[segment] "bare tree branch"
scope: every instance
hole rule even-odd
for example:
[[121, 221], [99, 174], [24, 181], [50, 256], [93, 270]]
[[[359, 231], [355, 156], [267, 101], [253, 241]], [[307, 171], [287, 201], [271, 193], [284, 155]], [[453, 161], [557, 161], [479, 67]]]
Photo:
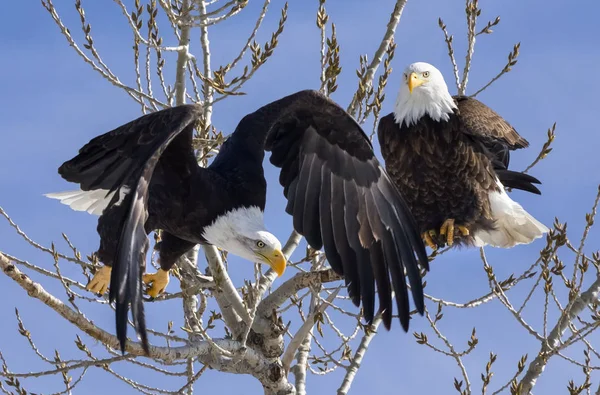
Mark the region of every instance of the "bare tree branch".
[[[228, 352], [240, 356], [234, 360], [220, 356], [209, 342], [196, 342], [188, 346], [172, 347], [166, 347], [150, 346], [150, 357], [170, 362], [194, 357], [203, 363], [221, 371], [236, 373], [250, 373], [259, 379], [267, 388], [276, 392], [280, 390], [292, 391], [293, 387], [286, 381], [282, 366], [278, 363], [271, 362], [253, 350], [245, 348], [240, 342], [224, 339], [213, 339], [214, 343]], [[10, 278], [26, 290], [29, 296], [38, 299], [88, 335], [114, 349], [119, 349], [118, 339], [114, 336], [96, 326], [80, 313], [75, 312], [59, 300], [50, 294], [39, 284], [34, 282], [9, 261], [4, 255], [0, 253], [0, 269]], [[125, 350], [128, 354], [134, 356], [141, 356], [145, 354], [140, 342], [127, 341]], [[274, 376], [277, 380], [271, 380]]]
[[[408, 0], [397, 0], [389, 21], [383, 38], [378, 48], [373, 57], [373, 59], [367, 69], [364, 81], [363, 81], [362, 86], [366, 89], [372, 85], [372, 82], [376, 72], [388, 48], [392, 42], [397, 27], [399, 23], [404, 8]], [[354, 116], [358, 103], [358, 94], [355, 94], [348, 108], [348, 113]]]
[[338, 287], [332, 294], [315, 309], [296, 333], [289, 344], [282, 358], [282, 363], [285, 371], [289, 371], [291, 363], [298, 348], [302, 342], [308, 335], [315, 323], [315, 318], [318, 314], [322, 314], [325, 310], [333, 301], [342, 287]]
[[560, 317], [556, 325], [542, 344], [541, 350], [536, 357], [530, 364], [525, 375], [520, 381], [521, 387], [519, 394], [524, 395], [528, 395], [536, 382], [543, 372], [550, 358], [557, 352], [556, 350], [560, 347], [562, 334], [563, 334], [572, 320], [589, 305], [595, 303], [599, 303], [600, 285], [600, 276], [592, 285], [578, 297], [571, 304]]
[[362, 363], [365, 354], [373, 338], [376, 334], [378, 328], [381, 323], [381, 315], [378, 314], [370, 327], [366, 328], [364, 336], [363, 336], [359, 346], [354, 355], [341, 385], [337, 391], [337, 395], [346, 395], [348, 392]]

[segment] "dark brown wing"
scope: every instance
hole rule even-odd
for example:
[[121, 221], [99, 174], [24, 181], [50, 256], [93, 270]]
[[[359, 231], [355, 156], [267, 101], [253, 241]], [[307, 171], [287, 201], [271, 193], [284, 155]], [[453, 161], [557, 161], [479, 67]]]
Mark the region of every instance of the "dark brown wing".
[[529, 147], [528, 141], [518, 134], [514, 128], [498, 114], [490, 108], [476, 99], [464, 96], [454, 96], [458, 109], [458, 114], [462, 132], [471, 136], [475, 146], [489, 157], [500, 180], [504, 186], [523, 190], [538, 194], [542, 193], [532, 184], [540, 184], [539, 180], [529, 175], [519, 172], [508, 170], [510, 159], [510, 151], [517, 149]]
[[63, 164], [59, 169], [61, 176], [68, 181], [78, 183], [83, 191], [99, 189], [111, 192], [119, 189], [128, 191], [118, 205], [116, 196], [104, 212], [100, 219], [105, 225], [113, 228], [118, 241], [112, 265], [109, 299], [116, 302], [116, 325], [117, 333], [123, 352], [125, 347], [129, 303], [131, 303], [133, 321], [147, 353], [148, 347], [142, 299], [142, 285], [141, 281], [148, 244], [148, 238], [144, 227], [148, 214], [147, 204], [148, 196], [148, 188], [156, 165], [160, 161], [164, 166], [174, 168], [180, 173], [201, 171], [195, 162], [191, 143], [194, 123], [200, 113], [198, 108], [192, 105], [187, 105], [160, 111], [146, 115], [93, 139], [80, 150], [77, 156]]
[[288, 204], [285, 211], [292, 215], [295, 230], [305, 236], [310, 246], [316, 249], [323, 247], [331, 267], [344, 278], [352, 301], [358, 306], [361, 300], [366, 321], [371, 324], [374, 316], [375, 290], [377, 286], [384, 325], [390, 329], [392, 313], [392, 288], [395, 292], [399, 317], [403, 328], [407, 331], [409, 319], [409, 305], [405, 271], [410, 283], [414, 302], [418, 311], [422, 313], [424, 309], [423, 292], [419, 266], [428, 269], [428, 261], [417, 226], [402, 197], [375, 156], [369, 140], [355, 120], [335, 103], [317, 91], [302, 91], [271, 103], [245, 118], [249, 128], [262, 126], [269, 130], [264, 148], [272, 153], [270, 162], [281, 169], [280, 179]]
[[514, 128], [498, 114], [486, 105], [476, 99], [464, 96], [454, 96], [459, 110], [459, 117], [466, 133], [483, 138], [497, 141], [507, 145], [511, 150], [528, 147], [529, 145], [528, 141], [518, 134]]

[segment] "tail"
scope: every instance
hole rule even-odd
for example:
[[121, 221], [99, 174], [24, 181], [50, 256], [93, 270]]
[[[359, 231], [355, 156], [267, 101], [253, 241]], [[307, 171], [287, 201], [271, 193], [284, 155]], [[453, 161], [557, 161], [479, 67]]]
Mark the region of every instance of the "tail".
[[495, 228], [490, 230], [483, 230], [479, 231], [474, 234], [474, 244], [480, 247], [486, 245], [490, 245], [496, 247], [509, 248], [519, 244], [528, 244], [549, 231], [549, 229], [524, 210], [522, 206], [511, 199], [504, 189], [504, 185], [498, 179], [497, 183], [501, 191], [489, 193], [489, 198], [493, 220], [495, 221]]
[[112, 200], [115, 194], [118, 193], [118, 201], [114, 204], [119, 205], [129, 191], [128, 186], [123, 186], [116, 191], [110, 192], [108, 190], [98, 189], [88, 191], [76, 190], [45, 194], [46, 197], [59, 200], [63, 204], [67, 205], [76, 211], [86, 211], [90, 214], [101, 216], [104, 210]]
[[495, 171], [501, 183], [506, 187], [511, 188], [518, 189], [536, 194], [541, 195], [540, 191], [534, 184], [541, 184], [541, 182], [536, 178], [527, 174], [520, 172], [513, 171], [504, 169], [496, 169]]

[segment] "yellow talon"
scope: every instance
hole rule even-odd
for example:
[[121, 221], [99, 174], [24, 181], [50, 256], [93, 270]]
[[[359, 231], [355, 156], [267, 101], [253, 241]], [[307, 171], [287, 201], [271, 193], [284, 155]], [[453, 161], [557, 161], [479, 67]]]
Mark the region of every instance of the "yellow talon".
[[144, 274], [142, 279], [144, 284], [148, 285], [147, 293], [150, 297], [155, 298], [159, 295], [164, 292], [169, 282], [169, 272], [159, 269], [156, 273], [148, 274]]
[[91, 281], [87, 284], [86, 289], [91, 292], [102, 295], [107, 291], [110, 282], [111, 274], [111, 267], [105, 265], [97, 271]]
[[452, 246], [453, 245], [454, 237], [454, 219], [446, 219], [440, 228], [440, 235], [444, 236], [445, 234], [446, 238], [446, 241], [448, 246]]
[[459, 233], [463, 236], [468, 236], [470, 233], [468, 229], [464, 226], [460, 225], [455, 225], [455, 219], [447, 219], [440, 228], [440, 235], [446, 235], [446, 241], [448, 246], [452, 246], [454, 241], [455, 235], [455, 226]]
[[435, 243], [433, 239], [436, 235], [434, 230], [430, 230], [422, 233], [422, 237], [426, 245], [429, 246], [432, 250], [436, 250], [438, 247], [436, 243]]

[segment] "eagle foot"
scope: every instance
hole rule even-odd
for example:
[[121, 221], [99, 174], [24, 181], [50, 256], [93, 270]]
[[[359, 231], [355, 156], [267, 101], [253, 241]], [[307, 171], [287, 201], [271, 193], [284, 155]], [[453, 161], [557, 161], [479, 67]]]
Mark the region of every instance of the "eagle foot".
[[423, 240], [427, 246], [429, 246], [433, 251], [437, 250], [438, 246], [436, 242], [433, 240], [437, 238], [437, 236], [436, 231], [432, 229], [424, 232], [421, 235]]
[[110, 282], [111, 274], [111, 267], [105, 265], [98, 270], [88, 284], [85, 289], [91, 292], [102, 295], [107, 291]]
[[463, 236], [467, 236], [470, 234], [469, 229], [462, 225], [455, 225], [455, 219], [447, 219], [440, 228], [440, 235], [446, 236], [446, 242], [448, 246], [453, 246], [455, 235], [456, 237], [455, 229]]
[[144, 283], [149, 286], [146, 292], [150, 297], [155, 298], [159, 295], [164, 292], [169, 282], [169, 272], [159, 269], [156, 273], [144, 274], [142, 279]]

